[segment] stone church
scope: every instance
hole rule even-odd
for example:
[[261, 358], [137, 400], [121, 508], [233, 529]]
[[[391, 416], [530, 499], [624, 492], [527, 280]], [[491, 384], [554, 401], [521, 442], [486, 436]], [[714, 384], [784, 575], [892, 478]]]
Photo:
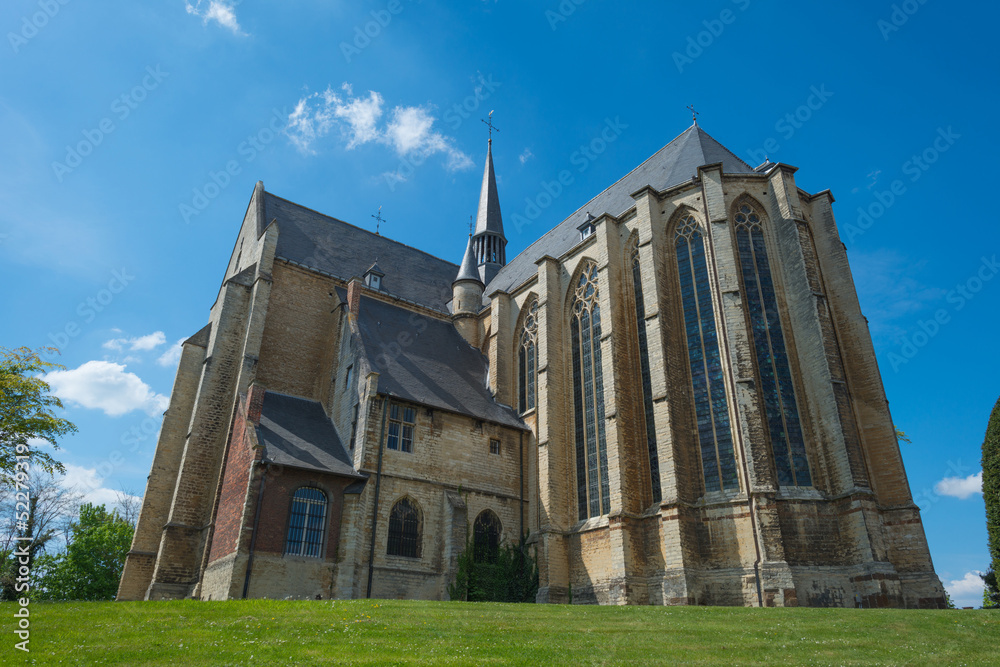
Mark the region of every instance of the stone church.
[[946, 601], [906, 477], [876, 358], [833, 214], [831, 192], [808, 193], [795, 186], [795, 167], [778, 163], [747, 165], [695, 124], [509, 260], [489, 141], [475, 230], [459, 265], [280, 198], [256, 184], [206, 326], [186, 340], [152, 466], [134, 539], [117, 599], [364, 598], [446, 599], [462, 550], [525, 540], [539, 567], [538, 602], [768, 606], [942, 607]]

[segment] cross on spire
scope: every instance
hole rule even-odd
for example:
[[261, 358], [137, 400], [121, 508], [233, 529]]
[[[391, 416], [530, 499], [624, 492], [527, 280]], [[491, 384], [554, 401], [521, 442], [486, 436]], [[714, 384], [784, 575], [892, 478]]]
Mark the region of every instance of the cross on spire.
[[481, 121], [489, 127], [489, 142], [492, 143], [492, 133], [495, 129], [499, 133], [499, 129], [495, 127], [492, 123], [492, 116], [495, 110], [491, 110], [488, 115], [489, 120], [481, 119]]
[[697, 115], [701, 115], [695, 109], [694, 105], [689, 105], [685, 108], [689, 109], [692, 113], [692, 120], [694, 124], [697, 124]]
[[382, 221], [387, 221], [381, 217], [381, 210], [382, 206], [380, 206], [378, 210], [377, 215], [373, 214], [371, 217], [377, 220], [376, 227], [376, 235], [380, 235], [379, 228]]

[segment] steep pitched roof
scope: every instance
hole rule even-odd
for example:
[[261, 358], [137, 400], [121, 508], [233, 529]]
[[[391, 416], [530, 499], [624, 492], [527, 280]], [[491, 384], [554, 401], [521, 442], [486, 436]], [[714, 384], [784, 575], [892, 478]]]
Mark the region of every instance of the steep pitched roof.
[[[480, 351], [471, 346], [457, 331], [451, 322], [423, 316], [373, 298], [361, 296], [357, 321], [360, 334], [360, 342], [373, 371], [379, 372], [378, 391], [407, 401], [521, 429], [527, 429], [511, 408], [496, 403], [487, 387], [488, 361]], [[401, 345], [404, 340], [410, 341], [408, 345]]]
[[580, 241], [579, 226], [586, 220], [588, 212], [596, 216], [607, 213], [618, 217], [634, 205], [631, 194], [647, 186], [662, 190], [681, 184], [696, 176], [698, 167], [721, 162], [725, 173], [753, 173], [753, 169], [695, 124], [621, 179], [592, 199], [523, 251], [503, 268], [487, 286], [486, 295], [496, 290], [510, 291], [530, 278], [537, 270], [535, 263], [545, 255], [560, 257]]
[[484, 171], [475, 230], [476, 235], [486, 232], [491, 232], [504, 237], [502, 219], [492, 156], [490, 140]]
[[477, 268], [477, 261], [474, 250], [472, 237], [470, 236], [460, 269], [454, 281], [471, 280], [482, 283]]
[[259, 425], [257, 429], [258, 442], [265, 447], [264, 460], [279, 465], [314, 470], [352, 477], [362, 477], [354, 469], [350, 459], [333, 426], [319, 402], [267, 391], [264, 397]]
[[276, 256], [334, 275], [346, 281], [355, 276], [361, 277], [376, 259], [379, 265], [388, 269], [382, 282], [383, 291], [446, 313], [447, 303], [451, 298], [450, 286], [459, 267], [455, 264], [438, 258], [419, 250], [322, 214], [271, 194], [264, 193], [265, 215], [268, 223], [277, 219], [279, 229]]

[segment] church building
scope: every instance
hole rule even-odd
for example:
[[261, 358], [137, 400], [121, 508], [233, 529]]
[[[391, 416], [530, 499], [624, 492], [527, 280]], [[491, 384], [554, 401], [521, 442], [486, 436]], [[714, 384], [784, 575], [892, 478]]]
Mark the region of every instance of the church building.
[[918, 509], [912, 499], [869, 332], [833, 216], [831, 192], [808, 193], [795, 186], [795, 167], [768, 161], [754, 168], [742, 161], [695, 124], [510, 259], [489, 141], [475, 228], [457, 265], [282, 198], [256, 184], [206, 326], [185, 341], [118, 596], [120, 600], [277, 598], [344, 599], [365, 597], [446, 600], [463, 550], [524, 541], [539, 565], [538, 603], [935, 608], [945, 606], [945, 593], [934, 571]]

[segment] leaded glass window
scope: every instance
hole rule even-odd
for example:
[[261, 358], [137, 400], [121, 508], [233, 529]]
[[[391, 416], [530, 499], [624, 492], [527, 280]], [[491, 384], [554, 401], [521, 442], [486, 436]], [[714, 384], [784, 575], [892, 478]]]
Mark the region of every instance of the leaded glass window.
[[571, 319], [571, 341], [573, 361], [574, 405], [579, 518], [583, 519], [610, 513], [610, 506], [605, 427], [604, 389], [603, 385], [601, 351], [601, 316], [598, 298], [598, 271], [595, 262], [587, 262], [576, 284]]
[[390, 410], [386, 445], [389, 449], [402, 451], [408, 453], [412, 452], [416, 410], [414, 408], [402, 406], [398, 404], [391, 404]]
[[761, 385], [761, 390], [779, 486], [811, 486], [811, 480], [791, 375], [760, 216], [749, 203], [744, 203], [738, 209], [734, 217], [740, 265]]
[[658, 503], [661, 499], [661, 493], [657, 446], [652, 396], [651, 379], [646, 323], [637, 237], [633, 237], [630, 244], [629, 255], [631, 263], [636, 317], [636, 327], [638, 340], [643, 400], [645, 429], [650, 468], [650, 476], [653, 501]]
[[681, 292], [695, 415], [706, 491], [733, 490], [739, 487], [723, 372], [710, 286], [703, 234], [696, 220], [690, 214], [679, 221], [675, 236], [675, 248]]
[[519, 366], [519, 406], [521, 414], [534, 408], [536, 404], [537, 380], [537, 315], [538, 305], [537, 300], [533, 300], [529, 306], [523, 324], [519, 344], [518, 362]]
[[413, 502], [406, 498], [402, 498], [392, 507], [390, 515], [387, 550], [388, 555], [420, 558], [420, 535], [421, 523], [419, 511]]
[[325, 494], [319, 489], [308, 487], [304, 487], [297, 490], [293, 496], [292, 504], [286, 541], [285, 554], [313, 557], [320, 557], [322, 550], [326, 516], [327, 500]]
[[475, 562], [483, 562], [492, 563], [496, 562], [499, 549], [502, 530], [502, 525], [496, 514], [491, 509], [486, 509], [479, 514], [474, 523], [473, 557]]

